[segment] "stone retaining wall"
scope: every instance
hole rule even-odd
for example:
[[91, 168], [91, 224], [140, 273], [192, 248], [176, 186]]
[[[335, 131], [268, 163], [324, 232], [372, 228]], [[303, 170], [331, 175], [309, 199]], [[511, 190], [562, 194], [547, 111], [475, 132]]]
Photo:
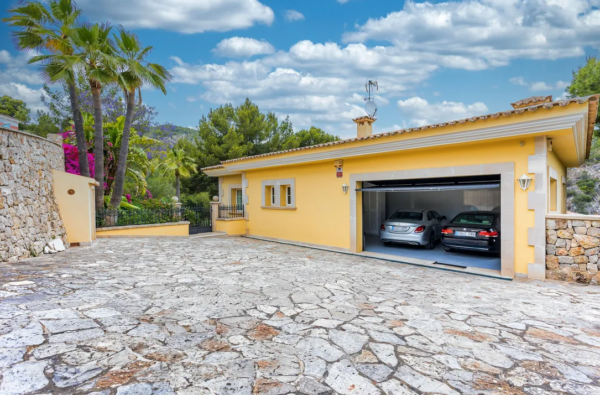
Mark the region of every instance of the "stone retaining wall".
[[546, 234], [547, 238], [546, 251], [546, 278], [557, 280], [594, 284], [600, 283], [599, 265], [600, 239], [600, 217], [594, 220], [547, 218], [546, 223]]
[[23, 132], [0, 128], [0, 261], [13, 261], [41, 254], [46, 243], [53, 238], [60, 237], [66, 242], [66, 232], [59, 214], [59, 210], [53, 192], [53, 169], [64, 171], [64, 154], [61, 144]]

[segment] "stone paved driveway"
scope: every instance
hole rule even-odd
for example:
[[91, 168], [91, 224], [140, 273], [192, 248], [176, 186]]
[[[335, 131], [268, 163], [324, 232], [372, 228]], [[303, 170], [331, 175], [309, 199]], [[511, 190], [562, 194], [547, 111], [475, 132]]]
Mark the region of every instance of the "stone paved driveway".
[[0, 395], [9, 394], [237, 394], [531, 394], [538, 395], [554, 393], [600, 394], [600, 288], [547, 282], [508, 282], [405, 266], [368, 259], [240, 238], [198, 238], [174, 240], [102, 240], [93, 247], [72, 249], [67, 253], [0, 267]]

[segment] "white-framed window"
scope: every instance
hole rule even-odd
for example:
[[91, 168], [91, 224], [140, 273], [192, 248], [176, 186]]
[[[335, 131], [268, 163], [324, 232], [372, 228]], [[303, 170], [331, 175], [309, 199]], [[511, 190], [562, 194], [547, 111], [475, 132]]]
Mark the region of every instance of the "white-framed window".
[[296, 209], [295, 200], [295, 179], [291, 179], [285, 179], [265, 180], [261, 181], [262, 191], [262, 195], [261, 206], [264, 208], [287, 209]]
[[236, 205], [238, 206], [242, 206], [243, 204], [242, 190], [241, 189], [237, 189], [236, 192]]

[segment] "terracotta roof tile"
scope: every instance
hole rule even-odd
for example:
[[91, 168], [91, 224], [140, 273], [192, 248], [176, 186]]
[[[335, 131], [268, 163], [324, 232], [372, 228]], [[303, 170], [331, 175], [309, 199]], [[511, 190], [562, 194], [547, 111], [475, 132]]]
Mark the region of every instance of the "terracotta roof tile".
[[[587, 155], [588, 157], [591, 145], [591, 138], [598, 108], [598, 102], [600, 95], [593, 95], [585, 97], [579, 97], [563, 100], [547, 102], [518, 108], [511, 110], [442, 123], [412, 128], [404, 129], [362, 137], [351, 138], [332, 142], [280, 151], [223, 161], [221, 165], [213, 166], [204, 168], [201, 170], [209, 170], [223, 168], [223, 164], [284, 154], [288, 153], [340, 145], [392, 136], [401, 134], [440, 128], [484, 120], [491, 118], [507, 117], [514, 114], [522, 114], [526, 112], [533, 112], [542, 109], [551, 109], [555, 107], [564, 107], [575, 103], [580, 104], [589, 103], [589, 111], [588, 140]], [[534, 98], [530, 98], [519, 102], [523, 102]], [[544, 99], [548, 96], [540, 96]]]
[[520, 100], [516, 102], [511, 104], [514, 109], [517, 109], [531, 106], [544, 103], [549, 103], [553, 102], [553, 98], [551, 94], [547, 96], [535, 96]]

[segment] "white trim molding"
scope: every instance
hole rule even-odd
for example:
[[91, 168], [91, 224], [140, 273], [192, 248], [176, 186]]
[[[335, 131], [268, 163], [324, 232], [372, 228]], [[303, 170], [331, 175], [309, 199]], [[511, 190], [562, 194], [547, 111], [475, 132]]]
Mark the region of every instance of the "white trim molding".
[[[233, 190], [242, 190], [242, 197], [243, 195], [243, 191], [242, 184], [230, 184], [229, 187], [229, 198], [230, 200], [229, 205], [234, 205], [238, 206], [237, 205], [237, 195], [235, 200], [234, 199], [233, 194]], [[234, 204], [234, 200], [235, 202], [235, 204]]]
[[354, 156], [377, 154], [470, 142], [474, 142], [507, 137], [525, 136], [566, 129], [572, 129], [578, 146], [578, 157], [581, 164], [585, 159], [585, 147], [586, 131], [583, 127], [586, 115], [581, 113], [531, 121], [497, 126], [447, 134], [413, 138], [367, 145], [363, 144], [352, 144], [344, 145], [339, 148], [325, 151], [316, 148], [313, 152], [301, 155], [283, 155], [269, 159], [258, 160], [247, 163], [243, 161], [225, 164], [226, 168], [217, 172], [213, 172], [209, 175], [220, 175], [222, 171], [228, 174], [238, 174], [242, 171], [263, 168], [304, 163], [323, 160], [337, 159]]
[[549, 188], [549, 182], [547, 160], [547, 136], [539, 136], [535, 138], [535, 154], [528, 157], [528, 172], [534, 174], [534, 191], [528, 192], [528, 210], [534, 210], [534, 227], [528, 228], [528, 245], [534, 246], [534, 263], [528, 263], [528, 278], [539, 279], [545, 279], [546, 267], [546, 230], [545, 224], [548, 205], [547, 192]]
[[[265, 180], [261, 180], [261, 208], [279, 208], [296, 209], [296, 196], [295, 192], [296, 188], [295, 183], [295, 178], [291, 178], [287, 179]], [[291, 205], [282, 206], [280, 205], [281, 199], [280, 186], [289, 186], [291, 190]], [[276, 206], [267, 206], [266, 201], [265, 190], [267, 186], [273, 187], [275, 192], [275, 198]]]
[[363, 192], [355, 192], [364, 181], [391, 180], [449, 177], [481, 175], [501, 175], [501, 225], [502, 233], [501, 256], [501, 275], [512, 278], [515, 274], [515, 205], [514, 201], [516, 180], [515, 176], [514, 163], [499, 163], [435, 168], [406, 170], [386, 171], [382, 172], [350, 174], [350, 251], [359, 253], [357, 244], [358, 222], [358, 210], [363, 208], [357, 207], [357, 194]]

